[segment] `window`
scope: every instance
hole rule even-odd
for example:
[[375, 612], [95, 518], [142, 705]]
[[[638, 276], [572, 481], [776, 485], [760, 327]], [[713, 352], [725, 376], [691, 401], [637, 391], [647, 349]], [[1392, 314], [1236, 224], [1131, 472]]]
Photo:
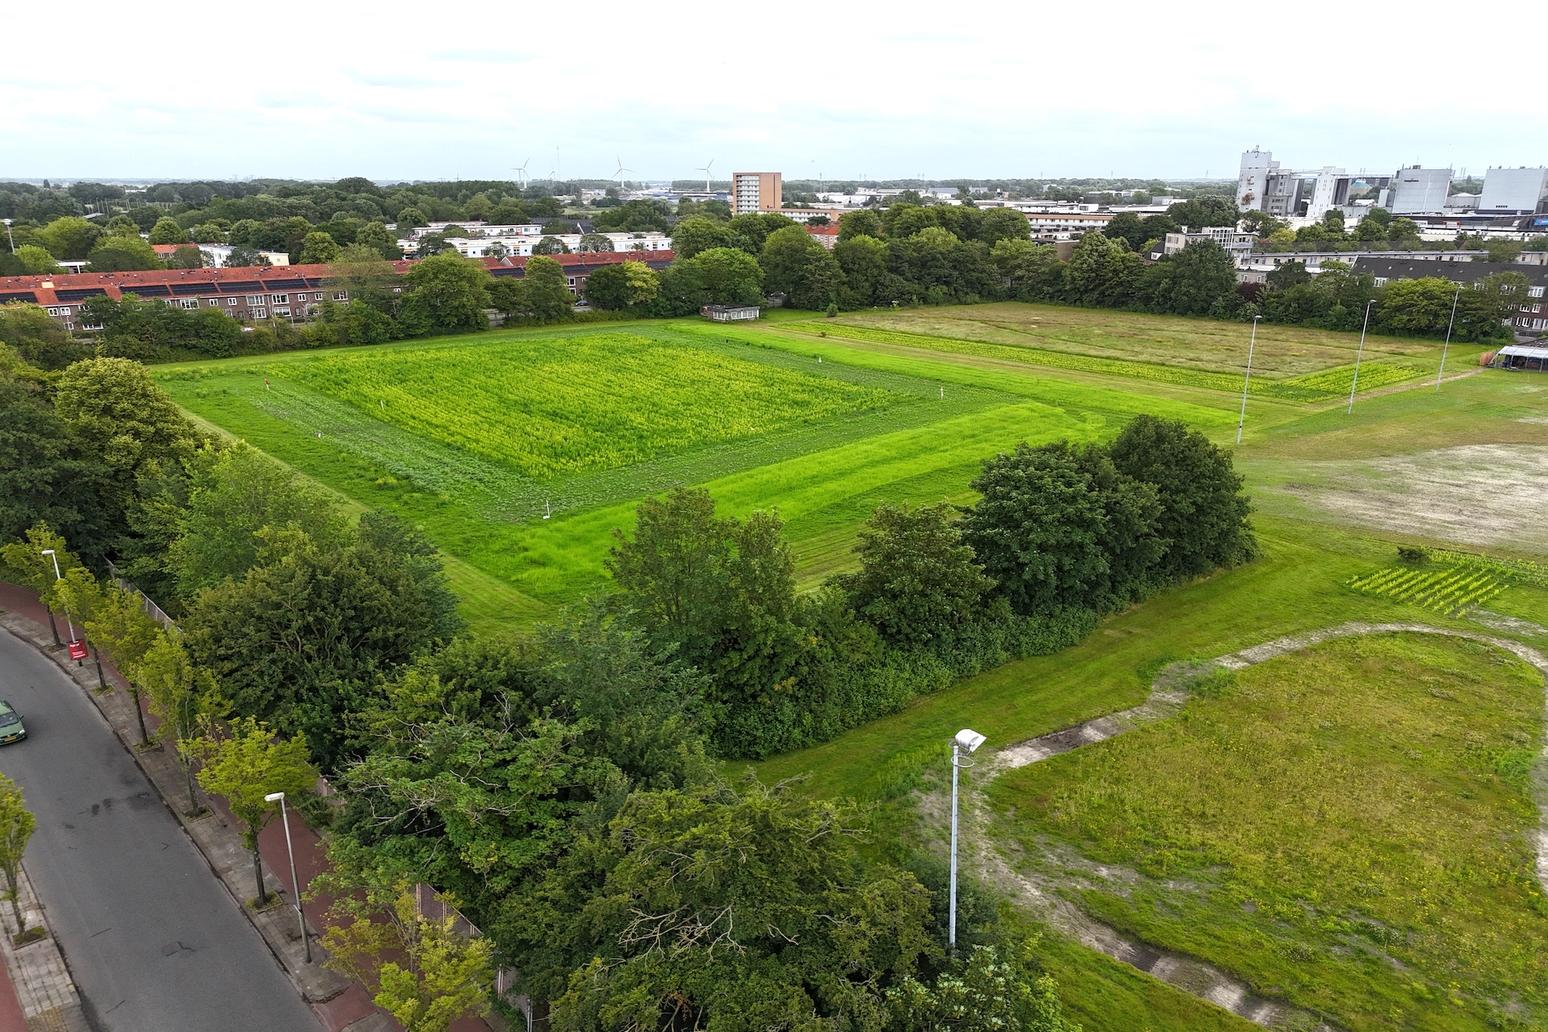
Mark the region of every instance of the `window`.
[[263, 305], [264, 301], [263, 297], [260, 295], [248, 295], [246, 299], [246, 303], [250, 307]]
[[219, 307], [219, 298], [207, 298], [207, 305], [210, 307]]
[[288, 306], [281, 307], [277, 305], [273, 310], [273, 315], [276, 317], [290, 317], [291, 311]]
[[267, 317], [267, 312], [266, 308], [260, 307], [250, 309], [250, 315], [256, 319], [262, 319]]
[[47, 314], [51, 316], [60, 317], [68, 316], [71, 311], [69, 307], [48, 307]]
[[1388, 283], [1387, 278], [1383, 277], [1374, 277], [1374, 285], [1377, 287], [1383, 287]]
[[178, 302], [181, 307], [186, 310], [193, 310], [199, 308], [199, 301], [195, 298], [182, 299]]
[[274, 294], [270, 296], [270, 303], [277, 305], [289, 304], [289, 299], [288, 294]]
[[341, 302], [348, 300], [347, 292], [343, 291], [338, 291], [333, 294], [333, 300]]
[[238, 303], [238, 299], [234, 297], [226, 298], [227, 307], [235, 307]]
[[1531, 286], [1528, 292], [1530, 297], [1538, 298], [1543, 297], [1546, 289], [1542, 286]]

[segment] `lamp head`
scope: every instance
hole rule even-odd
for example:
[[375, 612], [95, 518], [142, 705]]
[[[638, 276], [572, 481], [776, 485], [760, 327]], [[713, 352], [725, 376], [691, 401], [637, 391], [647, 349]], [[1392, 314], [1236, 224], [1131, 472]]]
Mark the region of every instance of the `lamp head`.
[[970, 754], [974, 753], [986, 740], [985, 736], [971, 729], [964, 728], [957, 733], [954, 739], [956, 744]]
[[272, 803], [279, 802], [285, 798], [285, 792], [273, 792], [275, 793], [270, 793], [265, 796], [265, 801]]
[[56, 550], [52, 548], [42, 550], [41, 554], [48, 556], [52, 556], [56, 554]]

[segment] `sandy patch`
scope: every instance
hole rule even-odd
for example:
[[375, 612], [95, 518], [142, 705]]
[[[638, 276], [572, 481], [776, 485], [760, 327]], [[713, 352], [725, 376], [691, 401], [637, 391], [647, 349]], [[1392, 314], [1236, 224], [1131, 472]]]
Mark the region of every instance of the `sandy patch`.
[[1353, 523], [1469, 545], [1513, 544], [1516, 548], [1548, 548], [1548, 522], [1543, 518], [1548, 509], [1548, 447], [1529, 445], [1471, 445], [1363, 461], [1312, 463], [1307, 481], [1284, 489]]

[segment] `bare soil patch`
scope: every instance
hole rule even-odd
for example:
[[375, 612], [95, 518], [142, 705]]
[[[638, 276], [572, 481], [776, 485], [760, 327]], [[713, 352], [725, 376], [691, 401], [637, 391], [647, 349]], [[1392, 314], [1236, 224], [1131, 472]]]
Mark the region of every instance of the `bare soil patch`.
[[1315, 463], [1308, 470], [1312, 477], [1285, 490], [1349, 522], [1375, 528], [1474, 546], [1506, 545], [1518, 550], [1548, 550], [1548, 522], [1542, 518], [1548, 510], [1548, 446], [1491, 444], [1463, 446], [1367, 460]]

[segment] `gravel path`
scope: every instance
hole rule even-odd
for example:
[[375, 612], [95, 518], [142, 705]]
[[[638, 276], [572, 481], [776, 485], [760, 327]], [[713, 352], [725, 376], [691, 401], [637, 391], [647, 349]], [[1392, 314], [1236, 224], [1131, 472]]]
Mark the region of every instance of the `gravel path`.
[[[1017, 870], [989, 835], [989, 815], [982, 791], [969, 794], [964, 808], [975, 832], [966, 840], [976, 845], [972, 858], [990, 883], [1010, 887], [1021, 901], [1061, 932], [1092, 948], [1267, 1028], [1336, 1032], [1336, 1027], [1303, 1010], [1255, 995], [1246, 984], [1204, 961], [1152, 947], [1090, 917], [1054, 891], [1054, 884]], [[999, 750], [983, 769], [984, 784], [1000, 774], [1112, 737], [1175, 714], [1188, 699], [1188, 687], [1214, 670], [1237, 670], [1335, 639], [1377, 634], [1416, 633], [1457, 637], [1505, 649], [1539, 670], [1548, 684], [1548, 656], [1524, 644], [1487, 634], [1414, 623], [1369, 623], [1357, 621], [1273, 640], [1199, 663], [1173, 664], [1159, 673], [1146, 700], [1138, 706], [1106, 715]], [[1548, 893], [1548, 698], [1545, 694], [1545, 742], [1533, 775], [1533, 791], [1540, 815], [1536, 863], [1539, 881]]]

